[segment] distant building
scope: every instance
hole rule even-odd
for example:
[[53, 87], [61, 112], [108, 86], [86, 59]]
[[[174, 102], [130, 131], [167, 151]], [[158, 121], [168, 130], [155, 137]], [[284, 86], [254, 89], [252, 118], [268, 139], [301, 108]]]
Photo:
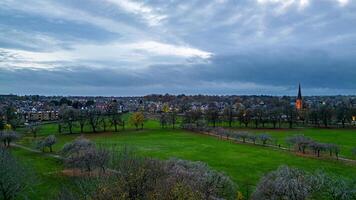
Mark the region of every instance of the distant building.
[[301, 91], [301, 85], [299, 84], [298, 96], [297, 97], [295, 106], [298, 111], [302, 110], [303, 108], [303, 103]]

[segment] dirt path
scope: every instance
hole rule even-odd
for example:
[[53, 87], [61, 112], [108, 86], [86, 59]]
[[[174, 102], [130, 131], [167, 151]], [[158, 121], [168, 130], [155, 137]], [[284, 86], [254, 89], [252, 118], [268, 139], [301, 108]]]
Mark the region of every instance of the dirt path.
[[64, 160], [64, 158], [62, 156], [50, 153], [46, 153], [39, 150], [30, 148], [25, 146], [14, 143], [11, 143], [11, 146], [18, 148], [22, 148], [21, 149], [35, 153], [37, 153], [45, 156], [50, 157], [57, 159]]

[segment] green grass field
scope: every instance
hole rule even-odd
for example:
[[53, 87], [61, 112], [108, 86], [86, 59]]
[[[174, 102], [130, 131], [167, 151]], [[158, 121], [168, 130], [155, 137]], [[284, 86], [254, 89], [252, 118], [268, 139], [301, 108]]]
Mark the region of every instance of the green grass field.
[[30, 175], [32, 177], [30, 181], [31, 181], [32, 188], [24, 192], [29, 199], [53, 199], [57, 195], [59, 190], [64, 186], [68, 186], [71, 184], [68, 178], [61, 176], [60, 172], [63, 168], [62, 162], [56, 159], [45, 156], [40, 154], [27, 151], [22, 149], [16, 148], [12, 148], [11, 151], [23, 165], [27, 167]]
[[[129, 146], [135, 149], [139, 154], [150, 157], [161, 159], [167, 159], [173, 157], [195, 161], [201, 161], [206, 163], [211, 167], [228, 175], [240, 186], [240, 190], [246, 195], [247, 189], [246, 185], [250, 184], [249, 191], [253, 190], [253, 187], [265, 173], [276, 169], [281, 165], [286, 165], [304, 169], [308, 171], [322, 170], [330, 174], [344, 177], [352, 179], [356, 179], [356, 165], [343, 163], [343, 162], [331, 159], [319, 159], [315, 157], [304, 157], [296, 155], [292, 152], [255, 145], [245, 144], [236, 144], [229, 141], [220, 140], [213, 137], [194, 133], [178, 129], [174, 130], [170, 129], [161, 129], [158, 122], [154, 120], [148, 120], [145, 124], [145, 129], [141, 131], [136, 131], [133, 126], [127, 125], [125, 131], [100, 133], [90, 133], [90, 128], [87, 126], [84, 136], [105, 147], [121, 148], [124, 146]], [[241, 129], [256, 133], [267, 132], [273, 137], [277, 139], [279, 143], [285, 146], [285, 138], [291, 135], [298, 134], [303, 134], [318, 141], [335, 143], [341, 145], [341, 155], [352, 159], [351, 150], [356, 143], [355, 130], [347, 129], [325, 129], [300, 128], [296, 129]], [[45, 188], [41, 193], [53, 193], [52, 189], [57, 192], [60, 184], [67, 181], [66, 178], [53, 177], [47, 173], [63, 169], [62, 164], [54, 160], [32, 153], [27, 153], [22, 150], [14, 150], [16, 156], [28, 163], [38, 172], [43, 183], [36, 185], [36, 189]], [[59, 134], [58, 129], [56, 124], [47, 124], [42, 127], [38, 133], [39, 139], [53, 133], [57, 136], [58, 141], [54, 148], [54, 152], [59, 152], [65, 143], [73, 140], [82, 134]], [[30, 135], [26, 135], [19, 143], [30, 147], [34, 147], [35, 139]], [[43, 182], [47, 182], [55, 186], [52, 188]], [[79, 127], [74, 131], [79, 133]]]
[[271, 135], [275, 139], [277, 139], [277, 143], [283, 146], [288, 147], [286, 143], [286, 138], [294, 135], [301, 134], [311, 138], [319, 142], [328, 143], [333, 143], [339, 145], [341, 149], [340, 155], [344, 157], [349, 158], [356, 159], [356, 158], [352, 153], [352, 149], [356, 147], [356, 129], [334, 129], [312, 128], [296, 128], [294, 129], [237, 129], [235, 130], [247, 131], [251, 133], [267, 133]]
[[[356, 165], [345, 164], [340, 161], [334, 160], [324, 160], [311, 157], [300, 157], [291, 152], [265, 147], [246, 144], [236, 144], [229, 141], [225, 141], [212, 137], [188, 132], [181, 130], [157, 129], [151, 130], [135, 131], [131, 130], [118, 133], [108, 133], [88, 134], [84, 135], [98, 144], [109, 147], [121, 148], [126, 145], [132, 147], [141, 155], [162, 159], [167, 159], [173, 157], [196, 161], [203, 161], [213, 168], [226, 173], [244, 190], [247, 183], [255, 185], [262, 176], [268, 172], [276, 169], [281, 165], [286, 165], [296, 167], [310, 171], [322, 170], [328, 173], [356, 179]], [[53, 149], [58, 152], [65, 143], [74, 139], [80, 135], [78, 133], [73, 135], [58, 135], [58, 142]]]

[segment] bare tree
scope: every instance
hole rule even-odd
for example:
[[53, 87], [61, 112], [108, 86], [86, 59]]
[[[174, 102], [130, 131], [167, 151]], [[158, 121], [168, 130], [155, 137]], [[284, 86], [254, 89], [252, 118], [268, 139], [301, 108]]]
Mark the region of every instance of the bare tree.
[[38, 133], [40, 129], [40, 125], [37, 123], [30, 123], [27, 127], [27, 128], [29, 132], [30, 133], [32, 134], [35, 139], [37, 137], [37, 133]]
[[66, 165], [72, 167], [79, 168], [83, 170], [89, 171], [89, 172], [96, 168], [101, 168], [105, 173], [105, 169], [109, 160], [109, 155], [108, 151], [104, 149], [100, 149], [96, 148], [95, 144], [89, 140], [82, 137], [75, 139], [72, 143], [67, 143], [62, 150], [62, 152], [66, 157], [65, 161]]
[[93, 132], [96, 133], [97, 131], [97, 129], [100, 123], [100, 114], [102, 114], [98, 111], [94, 109], [93, 109], [88, 112], [88, 122], [91, 127]]
[[312, 141], [311, 139], [306, 137], [303, 135], [293, 135], [295, 136], [288, 137], [286, 140], [287, 143], [292, 145], [296, 145], [294, 146], [298, 147], [298, 151], [303, 152], [301, 153], [306, 153], [305, 151], [306, 149]]
[[43, 151], [44, 153], [45, 148], [49, 148], [50, 152], [52, 152], [52, 147], [57, 141], [56, 137], [54, 136], [56, 135], [50, 135], [48, 136], [44, 139], [43, 140], [38, 142], [37, 147]]
[[302, 171], [297, 169], [291, 168], [285, 166], [281, 166], [275, 171], [269, 173], [263, 177], [257, 186], [252, 198], [258, 200], [262, 199], [269, 200], [279, 199], [298, 200], [304, 200], [308, 198], [311, 194], [313, 190], [309, 175]]
[[84, 131], [85, 124], [87, 123], [88, 119], [88, 114], [86, 110], [80, 110], [77, 114], [77, 120], [79, 124], [80, 128], [80, 132], [83, 133]]
[[20, 138], [20, 136], [17, 132], [8, 130], [4, 131], [1, 131], [0, 134], [0, 141], [2, 141], [4, 145], [4, 147], [10, 147], [10, 143]]
[[[72, 108], [64, 107], [60, 110], [60, 114], [59, 115], [63, 125], [66, 127], [71, 135], [73, 132], [73, 128], [75, 124], [77, 115], [75, 114], [77, 114], [75, 110]], [[65, 127], [60, 127], [63, 128]]]
[[259, 134], [258, 137], [258, 139], [263, 143], [261, 144], [266, 145], [268, 141], [270, 141], [272, 139], [270, 135], [268, 134]]
[[244, 142], [242, 143], [245, 143], [247, 138], [248, 138], [249, 135], [248, 132], [239, 132], [236, 134], [236, 138], [239, 139], [240, 139]]

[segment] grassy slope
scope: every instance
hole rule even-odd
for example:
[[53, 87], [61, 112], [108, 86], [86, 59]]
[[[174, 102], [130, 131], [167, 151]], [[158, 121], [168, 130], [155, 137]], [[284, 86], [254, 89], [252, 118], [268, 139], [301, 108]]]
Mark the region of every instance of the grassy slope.
[[62, 170], [63, 168], [62, 164], [59, 160], [52, 158], [47, 157], [37, 153], [30, 152], [18, 148], [14, 148], [10, 151], [27, 167], [28, 167], [30, 172], [32, 172], [35, 178], [33, 186], [31, 191], [27, 191], [26, 194], [29, 199], [50, 199], [54, 197], [62, 186], [64, 184], [68, 185], [69, 182], [67, 178], [58, 175], [58, 172]]

